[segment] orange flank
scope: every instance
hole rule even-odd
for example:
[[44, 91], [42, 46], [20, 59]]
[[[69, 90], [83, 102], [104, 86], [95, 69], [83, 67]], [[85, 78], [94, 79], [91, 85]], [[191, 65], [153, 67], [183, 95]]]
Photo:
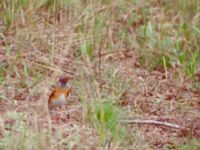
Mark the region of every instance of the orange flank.
[[66, 88], [55, 88], [57, 89], [53, 90], [49, 97], [48, 104], [49, 108], [57, 107], [62, 105], [65, 104], [66, 104], [66, 100], [69, 95], [71, 91], [72, 90], [68, 88], [64, 89]]

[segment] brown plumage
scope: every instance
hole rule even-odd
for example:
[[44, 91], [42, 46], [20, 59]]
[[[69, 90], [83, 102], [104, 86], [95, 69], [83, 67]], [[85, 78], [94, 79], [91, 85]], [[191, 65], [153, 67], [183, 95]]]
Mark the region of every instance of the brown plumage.
[[49, 109], [51, 109], [55, 107], [59, 107], [65, 104], [66, 104], [67, 97], [68, 97], [71, 92], [71, 89], [67, 87], [67, 82], [72, 78], [65, 77], [67, 78], [61, 78], [59, 79], [60, 85], [60, 87], [55, 88], [51, 93], [48, 100], [48, 105]]

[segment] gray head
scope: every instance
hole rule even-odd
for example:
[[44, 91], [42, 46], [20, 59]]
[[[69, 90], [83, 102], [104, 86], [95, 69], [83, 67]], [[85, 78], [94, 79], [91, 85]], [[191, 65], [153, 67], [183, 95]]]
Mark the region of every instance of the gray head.
[[62, 88], [66, 88], [67, 86], [67, 82], [72, 78], [70, 77], [61, 77], [59, 80], [60, 85]]

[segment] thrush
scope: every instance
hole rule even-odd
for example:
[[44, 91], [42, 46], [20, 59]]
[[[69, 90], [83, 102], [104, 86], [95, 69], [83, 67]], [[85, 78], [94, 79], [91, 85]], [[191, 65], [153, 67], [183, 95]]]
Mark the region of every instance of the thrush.
[[71, 88], [68, 87], [67, 82], [72, 78], [68, 77], [63, 77], [59, 79], [59, 86], [54, 89], [51, 93], [48, 100], [48, 105], [49, 109], [55, 108], [56, 107], [60, 107], [65, 104], [67, 103], [67, 98], [71, 92]]

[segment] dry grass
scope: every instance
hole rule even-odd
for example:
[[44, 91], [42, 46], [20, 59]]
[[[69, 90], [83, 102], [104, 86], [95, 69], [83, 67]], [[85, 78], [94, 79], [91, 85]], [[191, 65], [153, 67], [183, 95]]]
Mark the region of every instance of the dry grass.
[[[200, 59], [200, 4], [198, 0], [182, 0], [178, 1], [166, 0], [161, 1], [153, 0], [130, 1], [118, 0], [85, 1], [77, 0], [36, 0], [32, 1], [24, 0], [15, 0], [11, 1], [3, 0], [0, 3], [0, 56], [0, 138], [0, 149], [195, 149], [200, 149], [200, 133], [199, 124], [200, 95], [199, 91], [200, 87], [199, 73]], [[50, 91], [57, 83], [57, 79], [64, 75], [71, 75], [74, 79], [69, 83], [73, 89], [68, 104], [61, 109], [49, 112], [47, 108], [47, 101]], [[120, 120], [129, 118], [150, 119], [174, 123], [190, 129], [188, 130], [176, 130], [160, 126], [120, 124]]]

